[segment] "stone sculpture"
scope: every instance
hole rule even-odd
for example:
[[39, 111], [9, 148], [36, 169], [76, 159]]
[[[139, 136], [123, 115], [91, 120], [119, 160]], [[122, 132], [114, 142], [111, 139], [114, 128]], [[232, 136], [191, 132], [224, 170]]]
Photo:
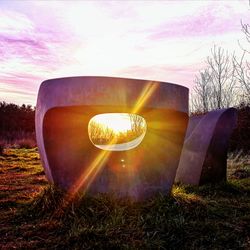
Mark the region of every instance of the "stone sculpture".
[[[136, 199], [143, 199], [157, 192], [168, 193], [171, 189], [175, 176], [185, 135], [188, 119], [188, 89], [174, 84], [153, 81], [107, 77], [71, 77], [44, 81], [40, 86], [36, 109], [36, 132], [37, 142], [43, 166], [48, 180], [72, 193], [80, 191], [94, 194], [100, 192], [113, 193], [119, 196], [130, 196]], [[147, 124], [147, 130], [140, 144], [133, 149], [121, 151], [104, 150], [94, 146], [88, 136], [88, 124], [92, 117], [104, 113], [127, 113], [137, 114], [145, 119]]]
[[188, 127], [184, 144], [182, 151], [180, 160], [176, 175], [175, 181], [187, 184], [198, 185], [226, 180], [227, 158], [227, 152], [230, 136], [237, 123], [237, 111], [233, 108], [227, 108], [229, 109], [224, 109], [213, 111], [201, 116], [191, 117], [189, 121]]

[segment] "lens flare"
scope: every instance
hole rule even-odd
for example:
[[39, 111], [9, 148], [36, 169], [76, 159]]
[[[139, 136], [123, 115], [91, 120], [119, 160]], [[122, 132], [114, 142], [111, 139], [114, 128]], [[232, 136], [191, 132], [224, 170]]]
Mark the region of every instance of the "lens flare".
[[[63, 200], [63, 203], [60, 204], [55, 212], [56, 213], [65, 209], [75, 197], [79, 190], [82, 190], [83, 193], [85, 193], [94, 180], [109, 158], [112, 151], [103, 150], [98, 153], [93, 161], [89, 166], [82, 174], [78, 179], [74, 186], [69, 190]], [[131, 111], [131, 114], [135, 114], [140, 112], [140, 111], [150, 99], [153, 96], [159, 85], [153, 82], [148, 82], [148, 83], [139, 95], [135, 104]], [[119, 122], [114, 123], [113, 127], [119, 127], [118, 131], [115, 129], [118, 133], [126, 130], [132, 125], [126, 125], [128, 124], [123, 117], [118, 120]], [[113, 137], [109, 144], [110, 145], [115, 144], [115, 139]], [[138, 161], [144, 156], [138, 155], [137, 159]], [[117, 126], [117, 123], [121, 124], [121, 120], [125, 123], [120, 126]], [[135, 171], [137, 163], [135, 161], [133, 165]], [[124, 166], [123, 162], [121, 162]], [[145, 127], [146, 129], [146, 124]]]

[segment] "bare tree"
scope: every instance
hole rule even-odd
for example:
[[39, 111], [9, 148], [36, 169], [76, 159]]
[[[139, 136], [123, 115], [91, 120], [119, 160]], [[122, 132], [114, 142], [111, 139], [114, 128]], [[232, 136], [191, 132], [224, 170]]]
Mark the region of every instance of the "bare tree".
[[145, 129], [145, 125], [144, 120], [141, 116], [134, 114], [129, 114], [131, 126], [131, 129], [134, 134], [138, 136], [139, 135], [143, 133]]
[[101, 135], [101, 128], [99, 124], [97, 122], [91, 121], [89, 125], [88, 131], [89, 129], [90, 137], [94, 140], [96, 140], [97, 137], [98, 139]]
[[227, 51], [226, 52], [223, 48], [214, 46], [211, 50], [211, 55], [207, 59], [207, 63], [210, 69], [210, 79], [212, 90], [211, 97], [210, 95], [211, 101], [211, 109], [217, 109], [226, 108], [233, 104], [233, 101], [235, 89], [234, 68], [232, 64], [231, 59]]
[[113, 140], [114, 136], [114, 131], [111, 129], [105, 126], [104, 126], [97, 122], [93, 121], [92, 120], [89, 126], [89, 135], [92, 141], [96, 144], [106, 144]]
[[242, 30], [246, 36], [247, 41], [248, 41], [249, 44], [250, 42], [250, 25], [249, 24], [245, 24], [241, 23], [242, 26]]
[[240, 84], [243, 90], [243, 93], [244, 99], [248, 99], [249, 102], [250, 96], [250, 64], [245, 58], [246, 51], [244, 51], [241, 58], [238, 60], [234, 55], [233, 60], [235, 71], [235, 77]]
[[192, 95], [191, 99], [192, 101], [191, 106], [194, 110], [199, 111], [204, 113], [208, 111], [210, 108], [209, 97], [211, 94], [211, 87], [210, 85], [211, 75], [208, 68], [203, 71], [200, 71], [198, 76], [195, 77], [195, 85], [193, 90], [194, 92]]
[[206, 64], [208, 65], [204, 71], [199, 72], [199, 74], [195, 79], [195, 85], [193, 90], [192, 101], [193, 110], [201, 112], [206, 112], [210, 110], [226, 108], [235, 104], [236, 88], [236, 82], [234, 76], [234, 65], [231, 56], [223, 48], [214, 46], [211, 50], [211, 55], [207, 57]]
[[[244, 48], [240, 45], [243, 51], [243, 53], [240, 59], [238, 59], [235, 55], [233, 58], [233, 62], [235, 70], [235, 77], [240, 84], [242, 88], [243, 92], [243, 98], [249, 102], [250, 100], [250, 64], [246, 57], [246, 56], [250, 54], [250, 50]], [[250, 44], [250, 26], [247, 24], [245, 24], [241, 23], [242, 27], [242, 30], [246, 37], [247, 42]]]

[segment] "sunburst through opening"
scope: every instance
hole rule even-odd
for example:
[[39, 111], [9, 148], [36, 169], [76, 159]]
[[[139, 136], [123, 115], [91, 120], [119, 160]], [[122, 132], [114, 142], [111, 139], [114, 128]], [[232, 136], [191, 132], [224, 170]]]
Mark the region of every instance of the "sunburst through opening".
[[143, 117], [136, 114], [126, 113], [106, 113], [102, 114], [99, 114], [91, 118], [88, 125], [88, 131], [89, 137], [94, 146], [101, 149], [105, 150], [114, 151], [123, 151], [132, 149], [138, 146], [142, 141], [146, 133], [147, 127], [146, 121]]

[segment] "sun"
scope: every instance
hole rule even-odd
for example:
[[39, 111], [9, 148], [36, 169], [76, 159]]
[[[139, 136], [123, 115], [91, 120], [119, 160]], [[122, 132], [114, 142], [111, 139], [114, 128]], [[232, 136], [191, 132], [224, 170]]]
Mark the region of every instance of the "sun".
[[88, 128], [89, 138], [93, 145], [103, 150], [114, 151], [120, 151], [129, 150], [136, 147], [140, 144], [144, 137], [146, 132], [146, 122], [143, 117], [135, 114], [123, 113], [105, 113], [94, 116], [89, 122]]
[[97, 115], [90, 120], [93, 122], [95, 122], [101, 125], [102, 126], [113, 130], [114, 133], [127, 132], [125, 131], [131, 130], [131, 121], [129, 115], [130, 114], [122, 113], [104, 113], [106, 114], [101, 114]]

